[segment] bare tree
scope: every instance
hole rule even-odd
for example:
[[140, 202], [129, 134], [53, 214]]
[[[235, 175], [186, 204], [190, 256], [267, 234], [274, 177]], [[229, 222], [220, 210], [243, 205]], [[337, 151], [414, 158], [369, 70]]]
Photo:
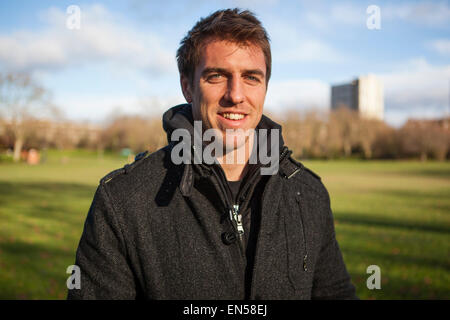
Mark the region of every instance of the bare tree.
[[[297, 110], [289, 110], [285, 112], [284, 117], [277, 121], [283, 124], [282, 131], [283, 129], [283, 136], [285, 140], [290, 147], [295, 153], [294, 156], [298, 158], [304, 157], [305, 133], [305, 129], [307, 129], [303, 125], [300, 112]], [[276, 115], [270, 118], [276, 121], [278, 120], [275, 119]]]
[[166, 142], [166, 136], [162, 128], [161, 121], [158, 119], [145, 118], [141, 116], [129, 116], [123, 115], [112, 119], [108, 125], [103, 131], [100, 139], [106, 149], [115, 150], [119, 150], [123, 148], [129, 148], [136, 152], [147, 150], [152, 152], [164, 146]]
[[0, 74], [0, 112], [8, 123], [14, 137], [14, 161], [20, 160], [20, 154], [23, 146], [31, 130], [29, 124], [31, 119], [35, 118], [39, 111], [39, 116], [43, 115], [46, 111], [55, 110], [48, 101], [48, 96], [46, 90], [34, 82], [28, 74], [20, 73], [10, 73], [8, 74]]
[[342, 146], [344, 155], [345, 157], [349, 157], [351, 155], [353, 147], [357, 144], [358, 136], [358, 129], [359, 117], [357, 113], [344, 105], [340, 105], [336, 110], [333, 110], [330, 114], [329, 125], [332, 129], [331, 132], [335, 134], [334, 140], [341, 140], [336, 142], [336, 145]]
[[360, 118], [358, 124], [359, 124], [358, 137], [358, 141], [363, 153], [365, 159], [371, 159], [373, 156], [375, 145], [377, 142], [377, 138], [381, 135], [383, 135], [386, 130], [386, 126], [383, 122], [376, 119], [372, 119]]

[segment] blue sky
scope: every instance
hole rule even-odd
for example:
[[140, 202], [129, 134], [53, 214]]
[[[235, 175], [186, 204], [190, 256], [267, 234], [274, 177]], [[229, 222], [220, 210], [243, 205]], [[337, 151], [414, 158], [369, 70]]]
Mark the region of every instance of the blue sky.
[[[349, 81], [359, 75], [373, 73], [382, 79], [385, 89], [385, 119], [390, 124], [399, 125], [411, 117], [439, 117], [448, 112], [450, 83], [450, 1], [285, 1], [281, 0], [187, 1], [172, 0], [160, 1], [29, 1], [2, 1], [0, 5], [0, 71], [29, 71], [52, 92], [54, 100], [70, 119], [97, 121], [117, 112], [154, 114], [159, 115], [172, 105], [184, 102], [180, 91], [175, 55], [180, 40], [198, 19], [220, 8], [237, 7], [250, 9], [259, 17], [271, 37], [273, 61], [273, 73], [266, 100], [266, 109], [275, 114], [290, 108], [307, 109], [314, 108], [329, 109], [330, 85]], [[78, 5], [81, 10], [81, 29], [69, 30], [66, 26], [67, 14], [66, 10], [69, 5]], [[369, 5], [378, 5], [381, 13], [381, 30], [369, 30], [365, 24], [369, 15], [365, 12]]]

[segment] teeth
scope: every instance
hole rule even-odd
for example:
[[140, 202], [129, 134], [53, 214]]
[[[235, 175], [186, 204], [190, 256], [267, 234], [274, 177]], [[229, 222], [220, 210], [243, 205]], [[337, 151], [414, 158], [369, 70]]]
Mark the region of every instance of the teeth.
[[244, 115], [243, 114], [229, 113], [223, 113], [222, 116], [228, 119], [235, 120], [240, 120], [244, 118]]

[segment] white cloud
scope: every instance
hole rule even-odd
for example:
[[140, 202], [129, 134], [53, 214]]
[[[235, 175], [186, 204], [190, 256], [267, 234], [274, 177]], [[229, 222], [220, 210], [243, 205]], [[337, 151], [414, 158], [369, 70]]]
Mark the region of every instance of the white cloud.
[[450, 65], [438, 66], [430, 65], [424, 58], [409, 61], [392, 72], [379, 75], [384, 83], [385, 105], [386, 111], [393, 114], [398, 113], [403, 113], [405, 121], [409, 117], [413, 116], [417, 117], [421, 115], [425, 117], [432, 115], [438, 115], [443, 116], [447, 109], [450, 82]]
[[299, 39], [299, 41], [290, 45], [285, 46], [282, 51], [274, 53], [275, 59], [281, 62], [340, 62], [344, 59], [344, 55], [340, 54], [338, 51], [328, 44], [318, 39], [307, 39], [303, 40]]
[[393, 5], [381, 6], [381, 15], [382, 19], [387, 19], [394, 20], [398, 19], [405, 20], [419, 24], [422, 24], [430, 26], [448, 26], [448, 21], [450, 21], [450, 7], [448, 1], [424, 1], [426, 2], [408, 3], [397, 4]]
[[366, 12], [366, 7], [362, 5], [356, 6], [352, 4], [346, 3], [342, 3], [344, 4], [339, 4], [331, 7], [329, 15], [331, 20], [335, 23], [340, 24], [355, 25], [359, 25], [364, 27], [366, 24], [366, 20], [368, 16]]
[[437, 39], [439, 40], [435, 40], [429, 43], [429, 47], [433, 50], [440, 54], [444, 56], [449, 56], [450, 58], [450, 40], [448, 39]]
[[418, 108], [409, 110], [407, 114], [403, 110], [393, 109], [389, 109], [385, 110], [385, 120], [392, 126], [396, 127], [400, 127], [409, 119], [434, 119], [441, 118], [443, 114], [442, 115], [442, 110], [438, 110], [437, 108], [417, 109]]
[[312, 26], [322, 31], [328, 31], [335, 32], [336, 27], [343, 26], [345, 27], [350, 26], [365, 28], [368, 15], [366, 12], [367, 7], [363, 4], [344, 3], [332, 4], [326, 2], [325, 4], [318, 7], [309, 8], [309, 3], [306, 3], [307, 8], [304, 14], [304, 19], [309, 26]]
[[298, 80], [280, 81], [276, 81], [270, 82], [265, 104], [267, 108], [276, 111], [280, 111], [291, 108], [302, 109], [310, 109], [314, 108], [325, 109], [329, 107], [330, 95], [330, 85], [320, 80], [312, 79], [296, 79]]
[[304, 18], [305, 24], [314, 28], [322, 31], [326, 31], [329, 29], [329, 25], [330, 21], [321, 13], [316, 12], [307, 10], [308, 11], [304, 13]]
[[300, 32], [303, 28], [293, 26], [282, 21], [276, 20], [267, 28], [270, 30], [272, 41], [272, 55], [275, 61], [286, 63], [295, 62], [342, 62], [345, 56], [328, 43], [318, 37], [314, 37], [307, 33], [306, 31]]
[[[279, 0], [232, 0], [232, 6], [230, 7], [237, 7], [245, 9], [248, 8], [258, 8], [263, 5], [269, 5], [267, 6], [275, 5], [279, 3]], [[228, 5], [228, 1], [225, 1], [226, 5]]]
[[[450, 7], [448, 1], [421, 1], [423, 2], [397, 3], [393, 2], [389, 4], [378, 4], [382, 20], [402, 20], [432, 27], [441, 26], [448, 26], [448, 21], [450, 21]], [[331, 5], [327, 3], [318, 7], [314, 4], [305, 3], [307, 13], [305, 14], [306, 20], [311, 22], [313, 25], [318, 26], [322, 29], [327, 29], [332, 30], [335, 25], [359, 25], [365, 28], [368, 15], [366, 11], [368, 4], [358, 3], [343, 2]]]
[[[313, 2], [301, 1], [305, 7], [304, 12], [298, 21], [304, 21], [304, 26], [314, 29], [331, 33], [336, 31], [336, 28], [350, 26], [366, 28], [366, 21], [369, 16], [366, 11], [368, 3], [348, 2], [331, 3], [327, 2]], [[406, 22], [431, 27], [448, 27], [450, 19], [450, 7], [448, 1], [421, 1], [423, 2], [401, 3], [392, 2], [389, 4], [379, 4], [381, 17], [381, 22], [386, 21], [408, 21]]]
[[115, 18], [103, 7], [99, 5], [81, 7], [81, 30], [69, 30], [66, 26], [67, 14], [59, 9], [51, 8], [41, 14], [40, 18], [45, 24], [45, 28], [38, 30], [24, 30], [15, 32], [11, 34], [0, 34], [0, 63], [6, 67], [15, 70], [32, 70], [60, 68], [94, 62], [111, 62], [119, 64], [128, 64], [155, 74], [175, 71], [174, 53], [165, 49], [157, 35], [147, 32], [142, 32], [126, 26], [125, 22]]

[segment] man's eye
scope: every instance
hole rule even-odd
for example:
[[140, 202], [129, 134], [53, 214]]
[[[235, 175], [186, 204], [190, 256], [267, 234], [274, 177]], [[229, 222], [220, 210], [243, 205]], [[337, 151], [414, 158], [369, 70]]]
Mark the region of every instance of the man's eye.
[[255, 76], [247, 75], [249, 76], [246, 76], [247, 79], [253, 81], [258, 81], [259, 83], [259, 78], [258, 78]]
[[213, 74], [209, 75], [207, 79], [210, 80], [214, 80], [221, 79], [219, 78], [223, 75], [216, 73], [218, 74]]

